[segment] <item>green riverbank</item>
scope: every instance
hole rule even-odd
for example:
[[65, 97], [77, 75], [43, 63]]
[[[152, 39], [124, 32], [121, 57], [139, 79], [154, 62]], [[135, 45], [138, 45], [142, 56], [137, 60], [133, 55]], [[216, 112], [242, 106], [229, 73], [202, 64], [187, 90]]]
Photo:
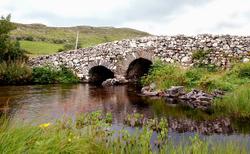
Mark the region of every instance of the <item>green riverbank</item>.
[[214, 101], [212, 105], [215, 112], [219, 113], [223, 113], [229, 115], [235, 115], [233, 116], [248, 118], [250, 115], [250, 83], [250, 63], [242, 63], [236, 64], [230, 69], [226, 70], [216, 69], [210, 70], [206, 68], [202, 67], [193, 67], [186, 69], [184, 69], [177, 65], [171, 64], [166, 64], [158, 61], [154, 63], [151, 69], [147, 75], [142, 78], [141, 83], [145, 86], [155, 82], [156, 89], [161, 90], [165, 90], [173, 86], [184, 86], [187, 92], [194, 88], [203, 90], [209, 93], [215, 90], [219, 90], [225, 92], [225, 96], [223, 98], [219, 98]]
[[[157, 122], [153, 119], [149, 119], [142, 127], [137, 127], [133, 133], [129, 132], [125, 129], [114, 130], [110, 129], [112, 126], [112, 116], [110, 113], [104, 114], [100, 112], [93, 112], [81, 116], [74, 122], [70, 120], [64, 120], [53, 123], [50, 122], [38, 125], [20, 124], [10, 124], [5, 120], [1, 120], [0, 135], [0, 151], [3, 153], [146, 153], [144, 154], [151, 153], [247, 153], [247, 146], [243, 141], [239, 142], [235, 141], [231, 142], [224, 142], [217, 143], [203, 140], [197, 135], [193, 137], [187, 142], [184, 144], [181, 142], [177, 144], [173, 144], [171, 138], [168, 137], [167, 123], [166, 119], [162, 119]], [[152, 140], [153, 131], [159, 132], [153, 143]]]

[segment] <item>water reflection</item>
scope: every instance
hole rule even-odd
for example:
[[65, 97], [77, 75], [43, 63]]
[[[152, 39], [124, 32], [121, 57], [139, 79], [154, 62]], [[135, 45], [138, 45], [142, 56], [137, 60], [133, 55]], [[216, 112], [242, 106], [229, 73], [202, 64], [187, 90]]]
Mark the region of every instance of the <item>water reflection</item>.
[[0, 105], [1, 110], [0, 112], [4, 112], [13, 117], [13, 119], [19, 120], [30, 121], [37, 121], [41, 122], [46, 121], [52, 121], [59, 118], [63, 116], [69, 117], [73, 117], [79, 114], [97, 110], [101, 110], [105, 112], [111, 112], [114, 114], [114, 118], [115, 122], [121, 122], [121, 121], [127, 113], [131, 113], [134, 111], [147, 114], [148, 115], [153, 114], [147, 104], [145, 104], [142, 98], [138, 96], [126, 86], [103, 88], [92, 86], [85, 84], [78, 84], [76, 85], [46, 85], [26, 86], [0, 87]]

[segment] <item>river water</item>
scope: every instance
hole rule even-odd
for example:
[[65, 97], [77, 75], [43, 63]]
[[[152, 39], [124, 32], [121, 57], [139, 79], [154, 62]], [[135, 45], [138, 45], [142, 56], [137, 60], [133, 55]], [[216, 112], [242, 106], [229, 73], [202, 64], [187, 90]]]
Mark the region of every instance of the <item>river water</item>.
[[[113, 115], [114, 128], [119, 128], [123, 127], [123, 120], [126, 115], [135, 112], [143, 114], [147, 117], [158, 117], [165, 116], [163, 117], [185, 118], [202, 121], [212, 118], [213, 116], [203, 112], [196, 111], [196, 112], [173, 105], [169, 105], [164, 100], [157, 98], [151, 98], [139, 96], [138, 93], [139, 88], [135, 86], [121, 86], [104, 88], [93, 86], [86, 84], [77, 84], [73, 85], [43, 85], [21, 86], [0, 86], [0, 115], [6, 115], [11, 118], [12, 121], [25, 122], [36, 124], [47, 122], [53, 122], [58, 119], [75, 117], [83, 113], [100, 110], [104, 112], [111, 112]], [[203, 135], [201, 135], [202, 137], [210, 140], [223, 141], [233, 140], [246, 141], [250, 143], [248, 124], [242, 123], [244, 124], [240, 124], [241, 129], [233, 133]], [[168, 134], [172, 139], [176, 141], [193, 136], [196, 132], [188, 132], [184, 131], [181, 133], [173, 131]]]

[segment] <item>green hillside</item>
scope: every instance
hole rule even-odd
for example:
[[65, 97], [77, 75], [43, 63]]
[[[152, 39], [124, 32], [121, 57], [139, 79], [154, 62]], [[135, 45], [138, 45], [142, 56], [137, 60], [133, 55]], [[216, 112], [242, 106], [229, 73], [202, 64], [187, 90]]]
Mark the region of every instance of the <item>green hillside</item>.
[[148, 36], [149, 34], [144, 32], [132, 29], [126, 28], [101, 27], [80, 26], [74, 27], [48, 27], [44, 25], [40, 24], [17, 24], [17, 29], [11, 32], [11, 36], [20, 40], [21, 47], [27, 50], [30, 54], [35, 55], [39, 55], [50, 54], [54, 53], [58, 51], [58, 49], [62, 49], [65, 44], [69, 44], [73, 46], [76, 38], [77, 30], [79, 33], [79, 42], [81, 45], [81, 47], [88, 47], [93, 46], [98, 44], [112, 41], [117, 40], [133, 38], [138, 37]]

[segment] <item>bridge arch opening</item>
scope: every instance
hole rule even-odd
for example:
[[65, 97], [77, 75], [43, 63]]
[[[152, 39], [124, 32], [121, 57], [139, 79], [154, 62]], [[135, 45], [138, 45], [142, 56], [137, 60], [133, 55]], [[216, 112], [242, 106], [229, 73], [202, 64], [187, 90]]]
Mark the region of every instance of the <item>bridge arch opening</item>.
[[103, 81], [108, 80], [106, 79], [114, 78], [114, 74], [111, 70], [104, 66], [100, 65], [99, 66], [95, 66], [90, 69], [89, 72], [89, 82], [93, 84], [100, 85], [101, 85]]
[[136, 59], [130, 63], [128, 68], [126, 72], [126, 79], [132, 80], [136, 81], [137, 80], [141, 77], [148, 73], [150, 68], [152, 64], [153, 63], [149, 60], [144, 58], [140, 58]]

